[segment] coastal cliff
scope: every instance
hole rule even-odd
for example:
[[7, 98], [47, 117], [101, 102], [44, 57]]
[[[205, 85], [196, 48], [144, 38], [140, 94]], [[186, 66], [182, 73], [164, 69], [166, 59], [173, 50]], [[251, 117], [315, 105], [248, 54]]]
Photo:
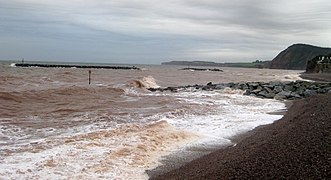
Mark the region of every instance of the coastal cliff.
[[306, 69], [306, 65], [308, 61], [320, 55], [326, 55], [331, 53], [331, 48], [325, 48], [304, 44], [295, 44], [290, 46], [286, 49], [281, 52], [271, 61], [270, 68], [275, 69], [285, 69], [302, 70]]
[[272, 61], [263, 61], [257, 60], [253, 62], [229, 63], [219, 63], [207, 61], [177, 61], [163, 62], [162, 65], [175, 65], [196, 66], [200, 66], [221, 67], [232, 67], [255, 68], [263, 68], [278, 69], [301, 70], [305, 70], [308, 62], [318, 56], [325, 56], [331, 54], [331, 48], [326, 48], [305, 44], [294, 44], [279, 53]]

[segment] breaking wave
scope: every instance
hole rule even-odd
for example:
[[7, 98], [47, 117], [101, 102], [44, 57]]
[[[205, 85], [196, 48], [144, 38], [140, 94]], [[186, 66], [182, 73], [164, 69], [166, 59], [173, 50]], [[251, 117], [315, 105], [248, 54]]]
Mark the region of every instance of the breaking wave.
[[[167, 91], [161, 92], [151, 92], [146, 89], [162, 86], [179, 86], [188, 84], [224, 81], [243, 81], [262, 78], [283, 79], [288, 72], [269, 73], [269, 69], [264, 75], [249, 75], [250, 72], [261, 73], [261, 71], [229, 69], [225, 74], [206, 73], [198, 78], [191, 77], [196, 73], [180, 71], [174, 68], [155, 68], [151, 67], [146, 71], [122, 71], [94, 70], [92, 76], [93, 84], [87, 84], [87, 71], [83, 69], [39, 68], [12, 68], [7, 65], [5, 71], [0, 76], [0, 177], [15, 179], [142, 179], [148, 179], [145, 171], [159, 165], [161, 156], [195, 147], [217, 144], [230, 145], [230, 137], [247, 131], [259, 125], [271, 123], [282, 116], [267, 113], [286, 108], [283, 104], [274, 100], [258, 99], [242, 95], [242, 91], [228, 88], [217, 91], [201, 91], [194, 88], [185, 90], [179, 90], [175, 93]], [[152, 76], [141, 75], [147, 73]]]
[[[61, 179], [64, 178], [71, 178], [76, 179], [81, 178], [96, 179], [94, 178], [117, 179], [130, 179], [134, 177], [138, 179], [147, 179], [144, 169], [155, 167], [158, 163], [160, 155], [164, 154], [171, 149], [179, 145], [197, 138], [198, 136], [181, 130], [177, 130], [165, 121], [160, 121], [149, 124], [136, 124], [124, 125], [112, 130], [102, 130], [65, 137], [61, 137], [50, 139], [46, 141], [33, 142], [19, 150], [22, 156], [18, 155], [14, 157], [3, 154], [6, 161], [6, 166], [0, 165], [0, 176], [6, 176], [10, 175], [13, 178], [28, 178], [37, 179], [42, 177], [46, 179], [51, 178]], [[20, 173], [12, 174], [10, 172], [19, 172]], [[19, 165], [15, 162], [20, 161]]]
[[147, 76], [140, 79], [136, 80], [134, 80], [129, 82], [129, 86], [139, 88], [146, 88], [144, 89], [152, 88], [156, 88], [160, 87], [156, 82], [154, 78], [151, 76]]
[[291, 81], [302, 80], [302, 79], [299, 74], [288, 74], [290, 75], [286, 75], [282, 78], [286, 81], [287, 79], [287, 81]]

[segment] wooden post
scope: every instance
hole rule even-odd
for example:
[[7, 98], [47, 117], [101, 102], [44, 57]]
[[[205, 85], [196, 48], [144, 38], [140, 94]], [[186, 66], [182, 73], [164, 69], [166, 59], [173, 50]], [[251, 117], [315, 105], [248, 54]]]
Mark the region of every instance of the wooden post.
[[91, 82], [91, 70], [89, 70], [88, 81], [89, 85]]

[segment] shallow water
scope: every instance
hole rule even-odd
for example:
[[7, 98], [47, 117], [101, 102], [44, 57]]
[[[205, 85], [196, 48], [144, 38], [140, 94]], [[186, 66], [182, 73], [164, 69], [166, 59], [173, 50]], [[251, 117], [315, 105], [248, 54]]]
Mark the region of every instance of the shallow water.
[[172, 86], [228, 82], [290, 80], [297, 80], [299, 71], [294, 71], [259, 69], [223, 68], [224, 72], [179, 71], [181, 67], [173, 66], [142, 66], [143, 70], [92, 70], [92, 84], [88, 84], [88, 69], [42, 68], [23, 68], [13, 67], [8, 63], [2, 63], [0, 69], [0, 176], [5, 178], [12, 179], [22, 178], [27, 179], [78, 179], [82, 178], [89, 179], [97, 178], [114, 179], [148, 179], [145, 170], [154, 168], [159, 165], [161, 157], [177, 150], [182, 150], [191, 146], [208, 146], [212, 144], [231, 144], [230, 137], [239, 133], [245, 132], [257, 126], [270, 123], [282, 117], [281, 115], [273, 115], [268, 113], [285, 109], [285, 105], [280, 101], [243, 96], [241, 91], [227, 89], [220, 91], [205, 91], [187, 90], [176, 93], [166, 92], [150, 92], [145, 88], [161, 86]]

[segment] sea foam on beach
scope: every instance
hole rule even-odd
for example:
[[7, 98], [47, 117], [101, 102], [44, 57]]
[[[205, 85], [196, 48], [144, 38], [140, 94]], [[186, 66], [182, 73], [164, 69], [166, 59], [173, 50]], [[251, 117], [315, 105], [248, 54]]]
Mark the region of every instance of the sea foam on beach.
[[[228, 89], [217, 91], [206, 91], [186, 90], [175, 93], [169, 92], [151, 92], [145, 89], [151, 87], [185, 84], [192, 75], [198, 77], [208, 77], [208, 81], [218, 81], [221, 75], [227, 78], [227, 74], [211, 72], [185, 72], [174, 69], [151, 67], [144, 71], [92, 70], [92, 85], [86, 84], [86, 71], [79, 69], [34, 68], [32, 72], [29, 68], [2, 67], [4, 73], [0, 76], [0, 106], [2, 110], [0, 116], [0, 176], [6, 179], [92, 179], [96, 178], [107, 179], [148, 179], [145, 170], [152, 169], [158, 166], [162, 157], [193, 146], [231, 145], [230, 138], [235, 135], [246, 132], [260, 125], [269, 124], [283, 116], [269, 113], [286, 109], [284, 103], [274, 100], [260, 99], [243, 95], [241, 91]], [[275, 75], [284, 76], [285, 72], [276, 70]], [[225, 73], [238, 73], [228, 68]], [[270, 80], [276, 76], [270, 75]]]
[[[162, 155], [166, 155], [189, 146], [205, 146], [219, 144], [229, 145], [231, 136], [250, 130], [257, 126], [270, 123], [280, 118], [280, 115], [271, 115], [266, 113], [285, 108], [284, 104], [270, 100], [258, 99], [237, 94], [228, 94], [220, 92], [185, 92], [176, 94], [145, 94], [149, 96], [171, 96], [178, 100], [178, 104], [182, 104], [187, 107], [177, 108], [172, 111], [155, 115], [144, 123], [132, 123], [119, 125], [101, 130], [95, 127], [107, 122], [93, 124], [80, 130], [76, 129], [74, 133], [68, 132], [62, 135], [37, 139], [32, 139], [11, 152], [8, 147], [8, 153], [3, 155], [0, 175], [16, 178], [26, 177], [31, 178], [63, 178], [67, 177], [74, 178], [116, 178], [126, 179], [133, 177], [140, 179], [146, 179], [145, 169], [156, 168]], [[155, 122], [149, 122], [153, 117]]]

